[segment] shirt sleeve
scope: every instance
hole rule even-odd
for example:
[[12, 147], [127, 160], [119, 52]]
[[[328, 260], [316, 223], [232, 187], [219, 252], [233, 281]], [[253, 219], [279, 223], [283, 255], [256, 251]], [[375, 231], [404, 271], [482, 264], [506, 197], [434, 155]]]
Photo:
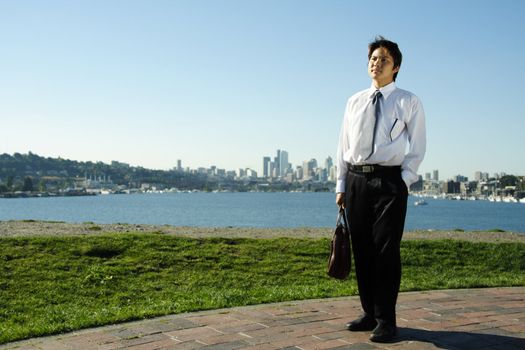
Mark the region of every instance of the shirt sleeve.
[[336, 193], [345, 192], [346, 180], [347, 168], [347, 164], [344, 158], [345, 151], [349, 149], [349, 132], [347, 129], [348, 107], [349, 103], [347, 103], [340, 132], [338, 146], [336, 154], [337, 156], [337, 172]]
[[407, 123], [407, 128], [409, 144], [409, 150], [404, 159], [402, 166], [402, 177], [408, 188], [411, 184], [416, 182], [418, 179], [417, 171], [424, 157], [426, 150], [426, 135], [425, 114], [420, 100], [415, 95], [412, 98], [410, 118]]

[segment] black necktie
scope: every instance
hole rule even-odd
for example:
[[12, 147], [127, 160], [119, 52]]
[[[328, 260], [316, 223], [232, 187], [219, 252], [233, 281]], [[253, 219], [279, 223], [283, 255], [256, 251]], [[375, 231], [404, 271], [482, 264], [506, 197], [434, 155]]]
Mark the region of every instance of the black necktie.
[[378, 121], [380, 114], [380, 107], [379, 100], [382, 96], [381, 92], [377, 89], [372, 96], [370, 104], [367, 107], [365, 111], [365, 121], [363, 125], [363, 139], [361, 143], [361, 154], [365, 160], [369, 158], [373, 153], [374, 147], [375, 135]]

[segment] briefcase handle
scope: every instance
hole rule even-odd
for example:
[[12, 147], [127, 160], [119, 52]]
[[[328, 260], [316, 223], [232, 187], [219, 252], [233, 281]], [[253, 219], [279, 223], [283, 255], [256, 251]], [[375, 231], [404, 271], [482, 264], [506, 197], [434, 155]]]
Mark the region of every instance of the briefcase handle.
[[342, 219], [342, 223], [345, 228], [348, 229], [348, 221], [345, 209], [344, 209], [341, 207], [340, 206], [336, 222], [336, 228], [341, 222]]

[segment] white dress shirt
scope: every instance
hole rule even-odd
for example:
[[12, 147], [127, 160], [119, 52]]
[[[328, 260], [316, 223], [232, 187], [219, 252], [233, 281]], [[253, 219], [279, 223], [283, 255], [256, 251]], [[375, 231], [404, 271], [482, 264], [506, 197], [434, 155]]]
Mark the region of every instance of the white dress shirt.
[[413, 183], [418, 180], [417, 170], [424, 157], [426, 146], [426, 139], [425, 116], [422, 104], [418, 97], [410, 92], [397, 88], [393, 82], [379, 89], [383, 97], [379, 99], [381, 113], [377, 122], [373, 154], [366, 160], [366, 155], [360, 154], [356, 146], [360, 141], [365, 107], [376, 90], [375, 86], [357, 93], [348, 99], [341, 129], [337, 155], [337, 177], [336, 192], [345, 192], [345, 188], [347, 169], [347, 162], [353, 165], [376, 164], [386, 166], [402, 166], [402, 177], [408, 188]]

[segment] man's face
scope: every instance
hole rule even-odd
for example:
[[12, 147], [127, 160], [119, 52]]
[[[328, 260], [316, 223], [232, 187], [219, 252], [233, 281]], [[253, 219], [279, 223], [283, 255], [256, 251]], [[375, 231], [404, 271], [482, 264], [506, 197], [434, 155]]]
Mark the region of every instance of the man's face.
[[399, 71], [399, 67], [394, 67], [394, 62], [392, 57], [386, 48], [380, 47], [373, 51], [368, 64], [368, 71], [369, 75], [375, 82], [379, 83], [379, 87], [385, 86], [394, 80], [394, 74]]

